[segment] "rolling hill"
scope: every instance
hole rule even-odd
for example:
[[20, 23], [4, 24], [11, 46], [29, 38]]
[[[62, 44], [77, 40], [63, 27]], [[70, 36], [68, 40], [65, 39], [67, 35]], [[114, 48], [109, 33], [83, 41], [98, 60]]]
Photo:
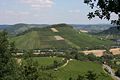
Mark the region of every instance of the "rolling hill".
[[0, 25], [0, 29], [6, 29], [10, 27], [12, 25]]
[[0, 30], [6, 30], [9, 34], [10, 35], [14, 36], [15, 35], [19, 34], [25, 31], [30, 29], [31, 28], [35, 28], [33, 27], [40, 28], [48, 26], [47, 24], [31, 24], [19, 23], [20, 24], [8, 25], [0, 25]]
[[113, 25], [107, 24], [92, 24], [86, 25], [88, 24], [84, 25], [86, 24], [83, 25], [81, 24], [70, 24], [74, 27], [76, 28], [74, 29], [80, 29], [85, 30], [91, 33], [96, 33], [101, 32], [110, 28], [111, 27], [113, 27]]
[[120, 37], [120, 29], [119, 29], [116, 27], [112, 27], [108, 29], [98, 33], [96, 35], [109, 39], [119, 39]]
[[17, 48], [22, 49], [32, 49], [49, 48], [68, 48], [73, 47], [78, 48], [93, 47], [91, 48], [98, 46], [104, 46], [102, 45], [108, 46], [112, 44], [112, 42], [107, 40], [101, 40], [91, 35], [84, 33], [78, 31], [73, 28], [72, 26], [64, 24], [55, 24], [57, 25], [52, 25], [48, 27], [40, 28], [32, 28], [20, 34], [15, 37], [11, 38], [11, 41], [15, 41], [15, 44]]
[[99, 33], [102, 34], [108, 34], [119, 35], [120, 34], [120, 30], [116, 27], [112, 27], [108, 29], [101, 32]]

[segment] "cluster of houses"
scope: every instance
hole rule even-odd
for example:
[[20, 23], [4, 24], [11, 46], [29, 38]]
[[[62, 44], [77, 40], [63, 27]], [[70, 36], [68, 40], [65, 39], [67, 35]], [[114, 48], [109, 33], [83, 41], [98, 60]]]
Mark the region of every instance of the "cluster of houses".
[[[64, 53], [64, 51], [60, 50], [62, 51], [58, 50], [60, 51], [55, 51], [51, 49], [47, 50], [34, 50], [33, 53], [35, 55], [40, 55], [49, 54], [47, 55], [52, 54], [59, 54], [63, 55]], [[25, 53], [23, 52], [19, 52], [15, 54], [18, 56], [23, 55]]]
[[[49, 55], [53, 54], [64, 55], [65, 54], [64, 50], [56, 50], [49, 49], [45, 50], [35, 50], [33, 51], [33, 55]], [[84, 51], [79, 51], [87, 55], [89, 54], [93, 54], [98, 57], [99, 57], [103, 56], [106, 51], [107, 50], [88, 50]], [[114, 55], [120, 55], [120, 48], [116, 47], [118, 48], [111, 48], [109, 51]], [[15, 55], [19, 56], [24, 54], [24, 52], [19, 52]]]

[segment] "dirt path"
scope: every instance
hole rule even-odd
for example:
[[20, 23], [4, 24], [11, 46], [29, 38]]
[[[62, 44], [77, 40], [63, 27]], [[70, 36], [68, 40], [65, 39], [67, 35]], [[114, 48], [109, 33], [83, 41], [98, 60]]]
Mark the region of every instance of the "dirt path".
[[114, 72], [110, 66], [103, 64], [103, 69], [107, 69], [109, 74], [112, 76], [110, 77], [112, 77], [116, 80], [120, 80], [120, 78], [116, 76]]
[[67, 62], [63, 65], [57, 68], [58, 69], [63, 68], [68, 65], [69, 62], [73, 60], [74, 59], [69, 59], [71, 60], [67, 60]]
[[22, 59], [19, 58], [15, 58], [17, 62], [17, 63], [21, 65]]

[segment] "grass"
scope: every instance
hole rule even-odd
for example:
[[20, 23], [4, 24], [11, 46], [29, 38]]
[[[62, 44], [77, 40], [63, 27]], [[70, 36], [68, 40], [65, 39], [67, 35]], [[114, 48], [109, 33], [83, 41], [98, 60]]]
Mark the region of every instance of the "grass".
[[62, 58], [56, 57], [34, 57], [33, 60], [38, 62], [38, 65], [41, 66], [45, 66], [53, 64], [54, 60], [58, 61], [59, 62], [63, 61], [62, 60]]
[[[69, 80], [70, 77], [76, 78], [78, 75], [84, 75], [84, 74], [88, 72], [86, 71], [94, 71], [98, 76], [100, 73], [104, 73], [103, 74], [99, 76], [97, 80], [112, 80], [112, 78], [106, 74], [104, 72], [102, 68], [102, 65], [92, 62], [86, 62], [74, 60], [73, 60], [69, 62], [68, 65], [64, 67], [59, 69], [59, 70], [56, 71], [52, 70], [48, 70], [44, 72], [48, 72], [51, 73], [54, 77], [55, 75], [55, 80]], [[63, 58], [53, 57], [55, 58], [49, 57], [37, 57], [33, 58], [33, 59], [38, 61], [39, 65], [40, 66], [44, 65], [48, 65], [52, 64], [54, 60], [61, 61], [62, 59]]]
[[104, 73], [104, 72], [101, 65], [93, 62], [83, 62], [74, 60], [72, 61], [68, 64], [68, 65], [61, 69], [57, 71], [53, 71], [52, 73], [54, 73], [52, 74], [56, 76], [56, 80], [67, 80], [71, 77], [75, 78], [79, 75], [84, 75], [84, 74], [88, 72], [86, 71], [94, 71], [98, 76], [101, 72], [102, 73], [104, 74], [100, 76], [96, 79], [99, 80], [112, 80], [111, 77], [110, 77]]

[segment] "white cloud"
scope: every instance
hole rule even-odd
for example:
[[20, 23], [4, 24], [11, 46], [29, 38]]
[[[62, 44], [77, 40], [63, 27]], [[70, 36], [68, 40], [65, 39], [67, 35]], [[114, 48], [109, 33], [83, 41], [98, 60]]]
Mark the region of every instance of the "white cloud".
[[69, 10], [70, 13], [80, 13], [82, 11], [75, 9], [77, 10]]
[[16, 16], [20, 16], [18, 17], [22, 16], [26, 16], [30, 14], [30, 13], [26, 11], [27, 12], [23, 11], [15, 11], [9, 10], [5, 10], [4, 12], [3, 10], [1, 14], [4, 15]]
[[32, 7], [33, 8], [48, 8], [52, 7], [53, 3], [54, 4], [53, 0], [22, 0], [23, 2], [24, 3], [25, 3]]

